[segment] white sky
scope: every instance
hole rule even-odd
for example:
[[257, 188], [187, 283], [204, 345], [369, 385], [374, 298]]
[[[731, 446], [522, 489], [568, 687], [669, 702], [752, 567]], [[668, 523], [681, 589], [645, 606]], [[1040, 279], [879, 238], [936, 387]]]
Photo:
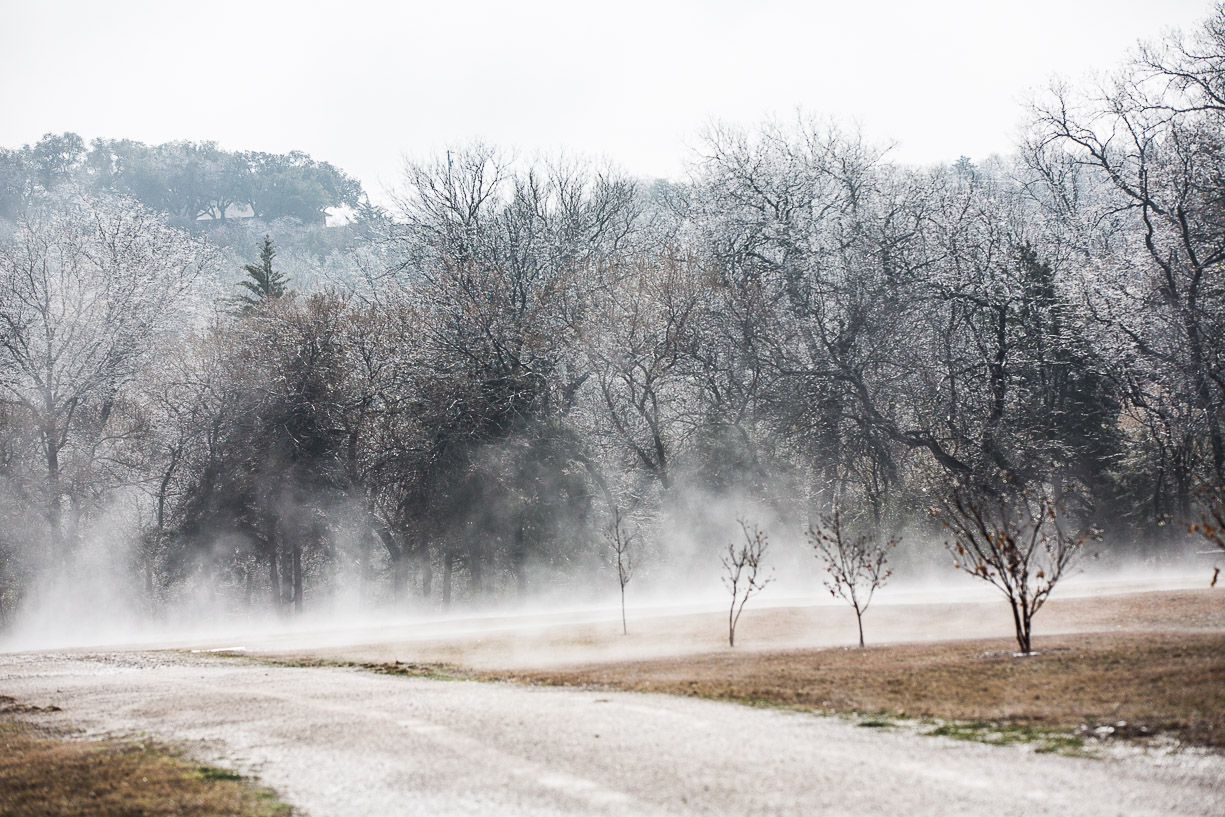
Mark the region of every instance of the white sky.
[[526, 152], [558, 150], [610, 159], [636, 175], [678, 177], [702, 126], [712, 119], [751, 124], [771, 115], [789, 118], [796, 109], [858, 122], [872, 140], [897, 140], [896, 159], [918, 162], [952, 161], [964, 154], [976, 159], [1011, 149], [1027, 98], [1057, 74], [1071, 79], [1116, 66], [1130, 47], [1171, 27], [1189, 28], [1209, 13], [1209, 0], [931, 0], [927, 2], [622, 0], [602, 5], [548, 0], [431, 2], [306, 2], [0, 0], [0, 145], [11, 147], [36, 140], [45, 132], [75, 131], [86, 137], [128, 137], [151, 143], [175, 139], [216, 140], [225, 148], [281, 152], [300, 148], [359, 177], [373, 196], [398, 181], [403, 160], [477, 138]]

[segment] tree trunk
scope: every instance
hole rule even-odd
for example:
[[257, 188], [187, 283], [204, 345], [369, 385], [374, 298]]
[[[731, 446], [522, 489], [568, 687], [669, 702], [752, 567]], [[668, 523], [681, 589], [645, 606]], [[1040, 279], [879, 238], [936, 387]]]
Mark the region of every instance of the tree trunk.
[[416, 550], [421, 578], [421, 597], [427, 599], [432, 595], [433, 573], [432, 559], [428, 542], [420, 541]]
[[292, 553], [293, 555], [293, 601], [295, 612], [301, 614], [303, 607], [303, 591], [302, 558], [300, 540], [295, 540]]
[[270, 542], [268, 549], [270, 599], [274, 610], [279, 610], [281, 601], [280, 592], [279, 575], [275, 542]]
[[445, 555], [444, 562], [443, 584], [442, 591], [442, 601], [444, 610], [449, 610], [450, 608], [452, 593], [452, 583], [454, 560], [454, 551], [448, 550]]
[[407, 544], [395, 536], [386, 525], [379, 525], [376, 529], [376, 533], [384, 545], [392, 565], [392, 581], [393, 599], [397, 604], [403, 599], [408, 577], [407, 556]]
[[[1223, 438], [1215, 403], [1212, 398], [1208, 359], [1204, 347], [1204, 341], [1196, 315], [1198, 311], [1197, 305], [1193, 300], [1184, 311], [1184, 322], [1195, 380], [1195, 399], [1205, 417], [1212, 456], [1213, 471], [1216, 485], [1225, 484], [1225, 438]], [[1196, 290], [1202, 274], [1197, 273]]]
[[408, 560], [402, 548], [393, 553], [392, 561], [393, 575], [393, 599], [398, 606], [406, 597], [409, 575], [409, 569]]
[[621, 607], [623, 626], [623, 636], [628, 634], [626, 618], [625, 603], [625, 585], [621, 584], [620, 594], [621, 596]]
[[47, 516], [51, 531], [52, 543], [55, 557], [67, 563], [66, 543], [63, 528], [63, 511], [60, 480], [59, 447], [58, 431], [53, 420], [46, 422], [44, 429], [48, 497]]
[[467, 561], [469, 572], [469, 585], [473, 599], [480, 598], [483, 594], [484, 589], [483, 585], [484, 575], [481, 549], [479, 545], [474, 544], [469, 546], [467, 556]]
[[153, 555], [146, 552], [144, 562], [145, 584], [145, 589], [149, 610], [153, 611], [155, 607], [155, 591], [153, 575]]
[[1016, 601], [1010, 601], [1014, 618], [1014, 623], [1018, 645], [1022, 654], [1027, 654], [1031, 652], [1030, 633], [1030, 628], [1031, 614], [1026, 610]]
[[281, 574], [280, 578], [281, 586], [281, 598], [283, 606], [288, 605], [293, 601], [293, 572], [292, 559], [289, 553], [282, 552], [280, 560]]
[[516, 530], [512, 552], [512, 562], [516, 585], [516, 591], [518, 598], [522, 599], [526, 597], [527, 591], [526, 557], [527, 553], [525, 526], [521, 523]]
[[1193, 478], [1189, 462], [1193, 458], [1189, 455], [1185, 457], [1177, 457], [1175, 465], [1175, 482], [1176, 500], [1178, 512], [1178, 523], [1184, 527], [1190, 524], [1193, 518], [1192, 511], [1192, 484]]
[[[367, 605], [372, 570], [370, 562], [371, 546], [367, 541], [367, 537], [360, 537], [358, 543], [358, 565], [359, 575], [358, 602], [360, 607], [364, 609]], [[370, 533], [371, 538], [377, 535], [372, 529]]]

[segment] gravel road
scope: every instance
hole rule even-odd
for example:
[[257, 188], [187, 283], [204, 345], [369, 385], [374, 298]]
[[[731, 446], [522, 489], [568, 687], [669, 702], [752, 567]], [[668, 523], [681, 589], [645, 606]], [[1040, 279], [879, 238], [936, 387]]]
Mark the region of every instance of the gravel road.
[[312, 817], [388, 815], [938, 815], [1220, 815], [1225, 813], [1225, 757], [1192, 753], [1083, 759], [1037, 754], [1023, 747], [997, 747], [856, 726], [844, 720], [668, 696], [399, 678], [346, 669], [270, 667], [240, 660], [169, 652], [0, 655], [0, 692], [29, 705], [61, 707], [61, 712], [31, 716], [98, 734], [144, 733], [185, 744], [197, 758], [257, 775]]

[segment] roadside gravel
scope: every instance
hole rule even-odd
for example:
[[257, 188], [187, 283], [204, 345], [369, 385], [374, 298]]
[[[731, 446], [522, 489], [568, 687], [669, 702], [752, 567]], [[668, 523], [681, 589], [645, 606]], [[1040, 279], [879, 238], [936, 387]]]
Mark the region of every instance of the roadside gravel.
[[0, 655], [0, 692], [32, 706], [61, 708], [28, 717], [103, 735], [143, 732], [184, 744], [199, 760], [256, 774], [286, 800], [314, 817], [385, 815], [881, 815], [1219, 815], [1225, 812], [1225, 756], [1189, 752], [1095, 760], [1038, 754], [1025, 747], [999, 747], [858, 727], [841, 719], [670, 696], [391, 677], [342, 668], [292, 668], [174, 652]]

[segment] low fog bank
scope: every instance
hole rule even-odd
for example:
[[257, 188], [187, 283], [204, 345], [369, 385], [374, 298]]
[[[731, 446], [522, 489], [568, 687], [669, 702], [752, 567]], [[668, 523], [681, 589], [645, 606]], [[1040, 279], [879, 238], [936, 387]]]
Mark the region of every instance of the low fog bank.
[[[692, 600], [661, 605], [633, 604], [627, 608], [628, 634], [622, 635], [619, 609], [610, 605], [575, 608], [541, 606], [511, 610], [455, 611], [446, 615], [308, 614], [294, 620], [230, 622], [173, 631], [156, 627], [111, 634], [119, 640], [75, 646], [115, 649], [187, 649], [228, 654], [268, 655], [280, 658], [368, 662], [443, 663], [495, 671], [687, 656], [728, 649], [726, 600]], [[1084, 632], [1176, 632], [1225, 628], [1225, 607], [1217, 603], [1217, 591], [1204, 588], [1183, 589], [1193, 577], [1170, 575], [1157, 583], [1134, 576], [1117, 575], [1104, 581], [1081, 581], [1065, 595], [1054, 597], [1038, 616], [1037, 637]], [[971, 586], [958, 593], [934, 586], [898, 585], [894, 594], [883, 594], [864, 617], [868, 646], [968, 639], [998, 639], [1005, 650], [1012, 644], [1012, 625], [1006, 603]], [[856, 644], [856, 619], [848, 606], [817, 597], [782, 598], [765, 595], [748, 606], [738, 626], [736, 651], [749, 651], [852, 647]], [[47, 643], [41, 637], [33, 643], [7, 642], [4, 652], [30, 652]]]
[[[498, 661], [590, 659], [674, 653], [688, 634], [702, 637], [684, 650], [714, 649], [723, 642], [731, 597], [725, 583], [727, 546], [744, 538], [738, 515], [725, 504], [722, 515], [712, 507], [702, 525], [656, 536], [652, 549], [641, 554], [625, 590], [627, 642], [608, 641], [621, 627], [620, 589], [615, 565], [595, 558], [580, 571], [538, 568], [502, 592], [482, 597], [465, 592], [458, 582], [449, 605], [437, 597], [395, 598], [386, 582], [361, 573], [358, 559], [343, 547], [358, 538], [348, 533], [338, 538], [329, 569], [311, 575], [303, 609], [273, 608], [226, 572], [200, 569], [151, 595], [144, 576], [131, 569], [139, 547], [119, 534], [115, 516], [83, 538], [73, 571], [45, 571], [31, 586], [0, 637], [0, 651], [13, 652], [102, 647], [227, 648], [280, 652], [329, 650], [347, 656], [349, 647], [370, 646], [359, 654], [402, 657], [431, 644], [424, 654], [457, 659], [442, 645], [504, 640], [518, 645], [493, 653]], [[866, 620], [870, 632], [879, 627], [878, 639], [951, 638], [1008, 633], [1007, 605], [997, 589], [956, 569], [943, 540], [905, 537], [889, 555], [894, 572], [874, 594]], [[745, 625], [751, 634], [756, 618], [796, 617], [758, 647], [837, 645], [852, 629], [817, 622], [852, 622], [850, 608], [827, 588], [829, 573], [795, 525], [758, 507], [763, 529], [775, 531], [761, 564], [765, 587], [746, 604]], [[1182, 549], [1166, 548], [1160, 557], [1138, 558], [1090, 546], [1058, 585], [1051, 604], [1064, 600], [1207, 588], [1216, 556], [1189, 543]], [[604, 645], [597, 651], [546, 647], [553, 638]], [[937, 615], [916, 630], [905, 621]]]
[[[993, 633], [997, 623], [1007, 624], [1005, 600], [996, 588], [958, 566], [954, 534], [933, 511], [906, 522], [878, 520], [863, 506], [842, 505], [837, 521], [821, 508], [825, 492], [805, 492], [794, 475], [723, 491], [695, 478], [638, 498], [611, 512], [588, 480], [537, 474], [530, 485], [538, 498], [526, 503], [521, 491], [483, 494], [417, 532], [415, 549], [389, 547], [390, 535], [362, 504], [331, 495], [285, 490], [264, 505], [274, 536], [246, 523], [173, 535], [149, 526], [148, 496], [136, 490], [123, 493], [76, 526], [72, 543], [39, 541], [38, 520], [28, 521], [19, 602], [4, 608], [0, 650], [10, 652], [114, 646], [297, 648], [478, 638], [483, 633], [544, 633], [562, 626], [588, 626], [598, 642], [620, 629], [622, 589], [631, 642], [640, 624], [649, 621], [663, 652], [678, 648], [662, 622], [690, 616], [725, 624], [732, 597], [728, 585], [735, 559], [756, 541], [760, 548], [755, 594], [745, 603], [746, 624], [765, 611], [826, 609], [818, 617], [849, 615], [818, 533], [840, 524], [844, 548], [862, 547], [881, 559], [868, 619], [918, 607], [968, 606], [952, 618], [993, 616], [991, 627], [937, 626], [923, 637], [957, 637], [964, 632]], [[1222, 556], [1188, 533], [1142, 544], [1107, 535], [1079, 540], [1053, 591], [1054, 600], [1207, 587]], [[839, 642], [840, 636], [793, 635], [765, 642], [776, 646]], [[1030, 572], [1053, 571], [1050, 553], [1038, 548]], [[720, 642], [706, 634], [695, 643], [711, 648]], [[895, 637], [910, 637], [898, 621]], [[498, 462], [501, 449], [485, 457]]]

